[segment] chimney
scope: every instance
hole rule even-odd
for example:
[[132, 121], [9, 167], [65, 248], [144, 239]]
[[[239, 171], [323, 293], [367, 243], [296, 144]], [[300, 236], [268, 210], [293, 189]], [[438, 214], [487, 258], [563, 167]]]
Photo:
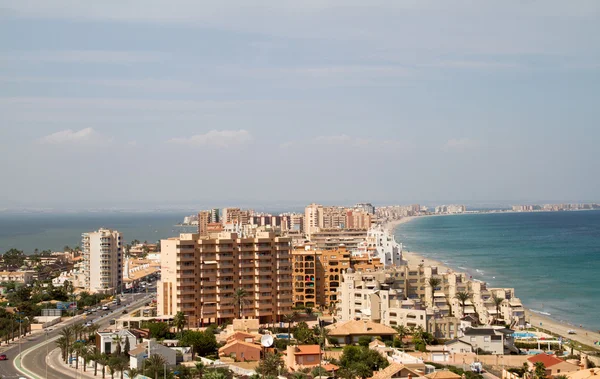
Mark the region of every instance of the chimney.
[[412, 377], [411, 373], [408, 373], [408, 379], [412, 379]]

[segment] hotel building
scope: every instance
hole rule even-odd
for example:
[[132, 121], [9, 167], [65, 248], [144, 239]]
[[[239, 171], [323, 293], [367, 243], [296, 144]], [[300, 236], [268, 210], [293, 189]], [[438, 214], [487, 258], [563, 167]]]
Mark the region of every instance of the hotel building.
[[274, 232], [258, 231], [253, 237], [241, 238], [235, 233], [222, 232], [208, 238], [202, 238], [197, 234], [182, 234], [178, 237], [161, 241], [161, 280], [158, 284], [157, 315], [162, 316], [174, 316], [179, 310], [185, 313], [189, 326], [198, 326], [213, 323], [221, 324], [239, 317], [240, 311], [233, 297], [236, 289], [243, 289], [248, 293], [242, 304], [242, 318], [257, 318], [262, 323], [277, 322], [292, 311], [291, 238], [276, 236]]
[[82, 234], [82, 247], [83, 255], [82, 270], [84, 275], [83, 288], [90, 293], [95, 293], [114, 294], [122, 290], [123, 280], [122, 276], [123, 270], [122, 246], [123, 244], [122, 235], [120, 232], [107, 229], [101, 229], [97, 231]]

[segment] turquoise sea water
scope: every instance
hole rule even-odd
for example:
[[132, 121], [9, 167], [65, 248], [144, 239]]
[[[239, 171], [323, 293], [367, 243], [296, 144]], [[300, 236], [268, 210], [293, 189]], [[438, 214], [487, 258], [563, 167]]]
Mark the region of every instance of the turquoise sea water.
[[455, 270], [465, 272], [496, 287], [514, 287], [517, 295], [530, 310], [549, 314], [552, 318], [600, 331], [600, 211], [583, 211], [579, 212], [558, 212], [475, 214], [419, 218], [399, 226], [395, 231], [396, 238], [407, 246], [409, 251], [414, 251], [426, 257], [438, 260]]
[[0, 214], [0, 252], [4, 252], [11, 248], [16, 248], [31, 254], [36, 248], [40, 250], [50, 249], [54, 251], [60, 251], [66, 245], [73, 247], [80, 245], [82, 233], [97, 230], [102, 227], [119, 230], [126, 242], [135, 239], [142, 241], [156, 242], [157, 240], [179, 235], [180, 232], [189, 232], [197, 229], [192, 227], [179, 227], [173, 226], [183, 220], [184, 214], [174, 213], [111, 213], [107, 214], [95, 213], [80, 213], [78, 214]]

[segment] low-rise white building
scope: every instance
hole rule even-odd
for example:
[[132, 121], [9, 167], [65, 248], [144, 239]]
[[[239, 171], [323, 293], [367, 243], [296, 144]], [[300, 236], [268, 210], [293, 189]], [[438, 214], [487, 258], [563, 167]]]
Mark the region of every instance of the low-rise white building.
[[135, 348], [129, 351], [130, 361], [130, 368], [142, 369], [145, 360], [152, 355], [158, 355], [163, 357], [169, 367], [176, 365], [176, 358], [177, 354], [176, 349], [164, 346], [164, 345], [157, 343], [155, 339], [148, 339], [150, 340], [145, 340], [141, 343], [135, 346]]
[[120, 329], [122, 330], [97, 332], [96, 339], [96, 346], [101, 353], [115, 353], [117, 346], [120, 342], [121, 347], [121, 351], [123, 351], [125, 346], [126, 340], [129, 340], [130, 349], [137, 345], [137, 337], [132, 333], [128, 330], [124, 329]]
[[499, 355], [506, 354], [513, 352], [518, 353], [519, 351], [514, 345], [513, 332], [512, 330], [500, 327], [478, 327], [476, 328], [467, 328], [464, 332], [464, 336], [458, 338], [461, 341], [470, 344], [475, 351], [480, 349], [484, 351]]

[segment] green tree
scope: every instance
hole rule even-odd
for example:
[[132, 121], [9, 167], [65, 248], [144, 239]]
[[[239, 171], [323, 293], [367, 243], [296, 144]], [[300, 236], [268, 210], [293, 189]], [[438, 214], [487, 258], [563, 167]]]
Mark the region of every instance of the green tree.
[[123, 350], [123, 354], [126, 356], [128, 355], [131, 348], [129, 340], [129, 338], [125, 338], [125, 341]]
[[462, 309], [462, 317], [466, 316], [465, 315], [465, 309], [467, 300], [471, 299], [471, 294], [467, 291], [460, 291], [455, 294], [455, 298], [459, 301], [460, 304]]
[[26, 256], [23, 251], [19, 250], [13, 248], [7, 251], [2, 257], [4, 266], [9, 269], [17, 269], [23, 266], [26, 260]]
[[546, 374], [546, 370], [545, 366], [543, 362], [536, 362], [534, 365], [534, 374], [535, 378], [540, 379], [545, 379], [547, 375]]
[[358, 342], [359, 346], [366, 347], [368, 347], [371, 341], [371, 337], [367, 336], [360, 336], [358, 340]]
[[266, 353], [256, 369], [257, 373], [265, 377], [270, 376], [277, 377], [284, 367], [284, 363], [279, 354]]
[[288, 342], [291, 338], [291, 336], [290, 332], [291, 328], [291, 324], [296, 320], [298, 316], [298, 312], [296, 311], [294, 311], [290, 314], [284, 315], [283, 317], [283, 321], [288, 324]]
[[403, 340], [408, 334], [408, 329], [403, 325], [397, 325], [393, 327], [396, 330], [397, 334], [397, 338], [399, 339], [400, 343], [400, 347], [404, 346], [403, 345]]
[[156, 354], [152, 354], [145, 362], [145, 375], [158, 379], [158, 375], [163, 372], [166, 362], [164, 358], [160, 355]]
[[496, 319], [497, 321], [500, 315], [500, 308], [505, 299], [499, 297], [494, 294], [493, 293], [492, 300], [495, 306], [496, 312], [495, 320]]
[[340, 360], [340, 366], [345, 370], [338, 375], [341, 377], [348, 375], [354, 378], [357, 376], [363, 378], [372, 376], [373, 371], [387, 367], [389, 363], [386, 358], [376, 351], [362, 346], [345, 346]]
[[113, 342], [115, 345], [115, 355], [117, 355], [117, 356], [122, 354], [122, 348], [123, 338], [121, 335], [117, 334], [113, 336]]
[[203, 379], [227, 379], [227, 375], [220, 370], [214, 369], [209, 369], [211, 370], [207, 370], [203, 375]]
[[152, 338], [156, 338], [157, 340], [166, 338], [166, 337], [169, 333], [169, 329], [170, 329], [168, 324], [163, 322], [147, 322], [143, 324], [143, 327], [149, 329], [151, 339]]
[[138, 369], [129, 367], [127, 370], [127, 375], [129, 379], [135, 379], [140, 373], [140, 371]]
[[428, 280], [428, 284], [430, 288], [431, 286], [432, 291], [432, 295], [435, 290], [435, 289], [439, 287], [441, 283], [442, 282], [440, 278], [432, 277], [431, 276]]
[[98, 375], [97, 374], [97, 371], [99, 360], [101, 356], [100, 352], [96, 346], [92, 346], [89, 350], [89, 359], [91, 359], [94, 363], [94, 376]]
[[102, 378], [105, 379], [106, 369], [109, 362], [109, 356], [105, 353], [100, 353], [96, 358], [97, 363], [101, 365], [102, 365]]
[[115, 372], [120, 372], [120, 379], [123, 379], [124, 372], [128, 367], [128, 361], [125, 357], [121, 356], [115, 356], [110, 358], [109, 365], [110, 369], [111, 367], [111, 374]]
[[311, 316], [312, 316], [314, 312], [313, 308], [309, 307], [306, 307], [304, 310], [305, 314], [310, 317]]
[[216, 352], [218, 344], [217, 344], [215, 335], [207, 330], [203, 332], [201, 331], [192, 331], [188, 330], [183, 332], [182, 338], [180, 340], [180, 344], [183, 346], [188, 346], [192, 347], [192, 357], [196, 354], [203, 356], [213, 354]]
[[299, 322], [294, 329], [294, 335], [296, 339], [300, 345], [307, 344], [314, 344], [317, 342], [313, 331], [308, 326], [306, 322]]
[[184, 313], [185, 312], [180, 311], [175, 314], [173, 321], [173, 324], [176, 328], [181, 338], [182, 332], [186, 324], [186, 317]]
[[246, 305], [250, 303], [251, 302], [247, 299], [249, 295], [247, 291], [246, 290], [242, 288], [237, 288], [233, 295], [233, 300], [234, 304], [238, 307], [238, 313], [240, 320], [243, 316], [243, 311], [244, 305]]
[[68, 355], [70, 351], [71, 347], [71, 344], [74, 338], [74, 330], [72, 326], [68, 326], [63, 328], [60, 332], [60, 336], [65, 339], [63, 341], [66, 354], [63, 354], [63, 358], [64, 358], [66, 363], [68, 363]]

